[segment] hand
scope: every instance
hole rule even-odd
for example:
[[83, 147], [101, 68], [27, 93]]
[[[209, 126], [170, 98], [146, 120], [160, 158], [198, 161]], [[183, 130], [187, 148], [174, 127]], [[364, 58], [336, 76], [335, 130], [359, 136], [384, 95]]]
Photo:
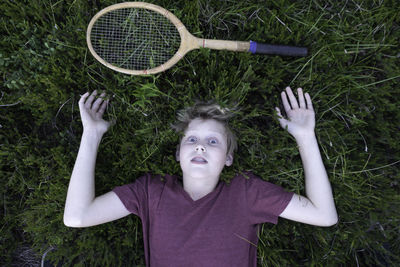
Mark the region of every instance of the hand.
[[107, 106], [108, 106], [109, 100], [103, 100], [106, 95], [105, 93], [101, 93], [100, 97], [95, 100], [95, 96], [98, 95], [96, 89], [89, 97], [89, 92], [88, 92], [81, 96], [79, 103], [80, 113], [84, 130], [85, 131], [93, 131], [100, 136], [101, 136], [108, 130], [112, 123], [107, 121], [102, 118]]
[[[298, 103], [290, 87], [286, 87], [286, 93], [282, 90], [281, 96], [284, 108], [288, 119], [285, 119], [281, 114], [280, 108], [276, 107], [277, 113], [279, 117], [278, 119], [281, 126], [285, 129], [287, 125], [288, 132], [297, 139], [314, 133], [315, 121], [315, 115], [310, 96], [307, 92], [304, 96], [301, 88], [297, 88], [299, 103]], [[287, 97], [288, 95], [290, 102], [290, 106]]]

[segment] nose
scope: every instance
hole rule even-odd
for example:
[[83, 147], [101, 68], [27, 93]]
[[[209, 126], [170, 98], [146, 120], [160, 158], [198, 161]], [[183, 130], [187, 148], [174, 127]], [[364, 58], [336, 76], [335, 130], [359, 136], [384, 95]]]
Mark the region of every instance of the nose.
[[198, 152], [206, 152], [206, 148], [202, 145], [197, 145], [195, 149], [197, 153]]

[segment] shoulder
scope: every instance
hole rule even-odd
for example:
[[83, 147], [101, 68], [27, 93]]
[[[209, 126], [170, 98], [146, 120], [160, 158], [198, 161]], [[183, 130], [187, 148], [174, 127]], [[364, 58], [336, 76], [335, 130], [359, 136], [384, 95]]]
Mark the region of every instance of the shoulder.
[[234, 176], [232, 180], [245, 180], [249, 181], [256, 180], [262, 180], [261, 177], [255, 174], [254, 173], [254, 172], [250, 170], [246, 170], [244, 171], [240, 171]]
[[240, 183], [249, 185], [262, 183], [271, 184], [270, 182], [263, 180], [260, 176], [256, 175], [251, 171], [242, 171], [238, 173], [237, 173], [232, 180], [232, 182]]
[[176, 177], [172, 175], [166, 174], [155, 174], [148, 172], [150, 173], [146, 173], [138, 178], [130, 184], [138, 183], [145, 184], [153, 184], [155, 185], [160, 184], [164, 184], [168, 182], [172, 181], [177, 178]]
[[252, 171], [241, 171], [235, 174], [235, 175], [230, 181], [227, 185], [230, 189], [231, 190], [239, 190], [245, 192], [251, 190], [260, 186], [264, 186], [270, 184], [267, 182], [262, 180], [259, 176], [255, 175]]
[[251, 192], [260, 191], [267, 192], [271, 194], [280, 194], [285, 191], [285, 189], [279, 185], [265, 180], [259, 176], [253, 173], [253, 171], [240, 171], [232, 180], [232, 184], [236, 184], [238, 186], [244, 187], [246, 190]]
[[[115, 187], [112, 191], [117, 194], [117, 195], [122, 201], [127, 203], [127, 206], [131, 207], [135, 207], [139, 206], [144, 203], [151, 202], [158, 199], [165, 187], [168, 183], [172, 183], [176, 177], [167, 174], [163, 175], [159, 174], [146, 173], [138, 178], [134, 181], [130, 183], [123, 185]], [[133, 208], [130, 209], [133, 210]]]
[[146, 173], [130, 183], [115, 187], [113, 191], [141, 191], [146, 192], [153, 191], [158, 189], [162, 189], [165, 185], [165, 184], [173, 182], [174, 179], [176, 179], [175, 176], [170, 175], [166, 174], [165, 175], [159, 174]]
[[292, 193], [286, 191], [279, 185], [266, 181], [259, 176], [254, 174], [252, 171], [245, 171], [237, 175], [234, 179], [240, 185], [244, 195], [248, 211], [248, 216], [249, 220], [252, 224], [256, 224], [266, 222], [270, 222], [276, 224], [278, 216], [287, 205], [290, 200]]
[[258, 176], [254, 175], [255, 174], [251, 171], [239, 171], [239, 172], [235, 174], [235, 175], [231, 180], [231, 182], [236, 182], [240, 181], [241, 182], [245, 182], [247, 180], [252, 179], [256, 178], [255, 179], [259, 178]]

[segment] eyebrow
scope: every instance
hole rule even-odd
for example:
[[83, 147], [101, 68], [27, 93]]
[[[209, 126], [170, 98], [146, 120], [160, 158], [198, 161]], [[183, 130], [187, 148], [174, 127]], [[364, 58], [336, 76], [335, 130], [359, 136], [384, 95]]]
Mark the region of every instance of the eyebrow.
[[[209, 133], [213, 133], [210, 135], [215, 135], [215, 134], [221, 137], [227, 136], [225, 135], [227, 134], [223, 134], [219, 132], [210, 131]], [[184, 134], [184, 136], [191, 135], [197, 132], [197, 131], [190, 130], [188, 131]], [[206, 134], [209, 135], [211, 134]]]

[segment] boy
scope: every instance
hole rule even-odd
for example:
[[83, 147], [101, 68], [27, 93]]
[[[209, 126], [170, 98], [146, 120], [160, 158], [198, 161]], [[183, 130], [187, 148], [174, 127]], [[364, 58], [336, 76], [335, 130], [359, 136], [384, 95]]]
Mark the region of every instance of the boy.
[[102, 118], [109, 100], [103, 101], [104, 93], [95, 101], [96, 92], [84, 94], [79, 102], [84, 132], [69, 186], [64, 214], [64, 223], [71, 227], [87, 227], [118, 219], [133, 213], [142, 219], [146, 262], [147, 266], [256, 266], [257, 260], [258, 224], [266, 222], [277, 223], [277, 216], [304, 223], [321, 226], [330, 226], [337, 223], [337, 215], [330, 184], [323, 164], [314, 132], [315, 116], [310, 96], [298, 88], [298, 101], [288, 86], [281, 96], [288, 119], [283, 118], [280, 109], [276, 108], [280, 123], [297, 141], [305, 173], [306, 197], [284, 191], [281, 187], [264, 181], [249, 172], [235, 176], [229, 185], [219, 181], [219, 176], [223, 168], [232, 164], [236, 141], [226, 122], [229, 114], [217, 105], [212, 106], [201, 104], [185, 110], [179, 114], [175, 129], [184, 133], [177, 150], [176, 157], [182, 169], [182, 180], [178, 176], [153, 177], [149, 174], [139, 178], [134, 183], [117, 187], [110, 192], [98, 197], [94, 196], [94, 173], [97, 150], [102, 136], [111, 125]]

